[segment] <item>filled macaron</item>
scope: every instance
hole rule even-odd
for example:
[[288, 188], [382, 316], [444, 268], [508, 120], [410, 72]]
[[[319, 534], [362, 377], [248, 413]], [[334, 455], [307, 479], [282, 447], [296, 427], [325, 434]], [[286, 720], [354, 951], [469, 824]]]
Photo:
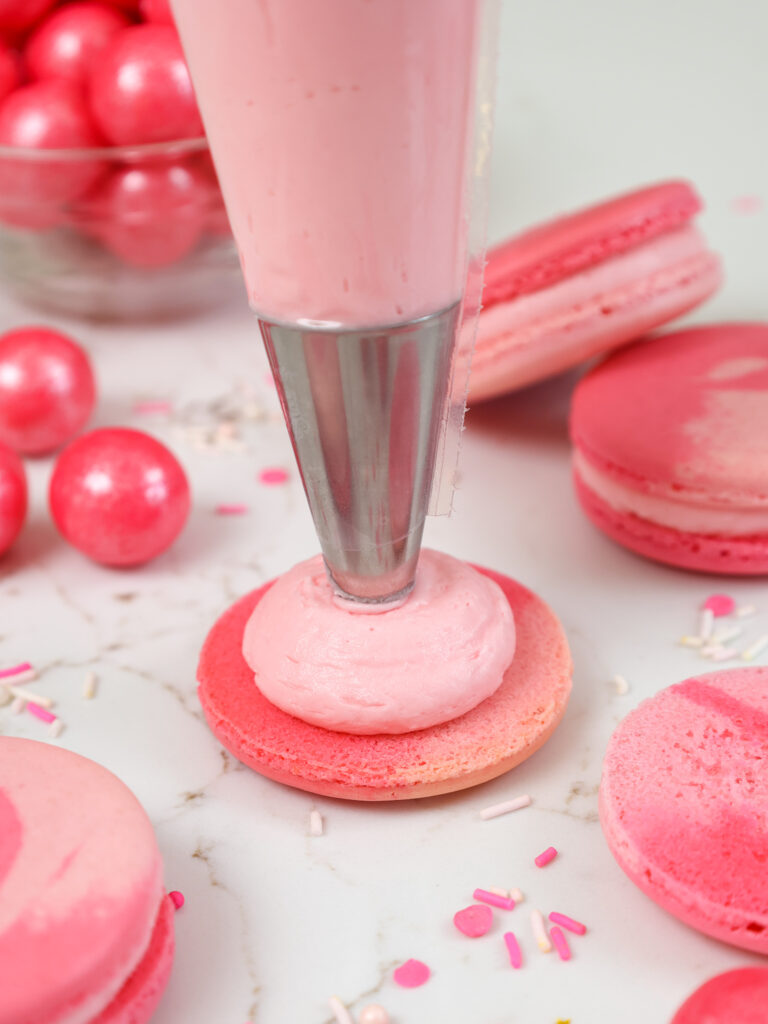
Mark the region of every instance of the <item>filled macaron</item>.
[[537, 226], [489, 250], [469, 390], [470, 402], [481, 401], [544, 379], [629, 342], [696, 307], [715, 291], [721, 282], [720, 259], [711, 251], [693, 221], [703, 205], [691, 185], [683, 181], [670, 181], [643, 188]]

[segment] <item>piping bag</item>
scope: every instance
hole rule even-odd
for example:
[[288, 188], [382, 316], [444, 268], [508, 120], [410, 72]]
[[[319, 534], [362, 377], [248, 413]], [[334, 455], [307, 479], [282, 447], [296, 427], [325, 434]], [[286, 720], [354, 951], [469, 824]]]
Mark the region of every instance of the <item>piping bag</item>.
[[450, 513], [482, 279], [497, 0], [226, 0], [171, 0], [240, 257], [250, 303], [257, 316], [331, 584], [340, 600], [374, 612], [401, 603], [413, 587], [426, 515]]

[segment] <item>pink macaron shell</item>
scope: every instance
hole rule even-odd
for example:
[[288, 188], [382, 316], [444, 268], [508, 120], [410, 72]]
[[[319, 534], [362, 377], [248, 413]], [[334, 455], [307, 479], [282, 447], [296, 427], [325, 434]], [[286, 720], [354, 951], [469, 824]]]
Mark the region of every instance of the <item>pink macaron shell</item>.
[[768, 737], [768, 668], [744, 668], [704, 675], [664, 689], [628, 715], [614, 733], [605, 756], [600, 793], [600, 818], [605, 838], [620, 867], [637, 886], [668, 912], [704, 934], [757, 953], [768, 955], [768, 890], [766, 883], [768, 844], [765, 817], [768, 800], [768, 775], [764, 766]]
[[726, 573], [764, 573], [768, 548], [768, 498], [764, 468], [768, 454], [768, 325], [756, 323], [725, 323], [692, 328], [652, 338], [611, 356], [579, 382], [572, 403], [571, 436], [582, 469], [576, 471], [577, 493], [590, 518], [610, 536], [641, 554], [683, 567]]
[[551, 610], [534, 594], [506, 576], [480, 569], [501, 587], [513, 611], [518, 636], [514, 660], [497, 692], [457, 719], [427, 729], [399, 735], [356, 735], [329, 731], [294, 718], [268, 702], [258, 690], [241, 652], [243, 632], [252, 610], [270, 583], [239, 600], [218, 620], [205, 641], [198, 669], [199, 697], [211, 729], [224, 746], [246, 765], [274, 780], [318, 794], [358, 800], [391, 800], [430, 796], [466, 788], [494, 778], [526, 759], [548, 739], [563, 716], [571, 687], [571, 656], [561, 627]]
[[707, 981], [683, 1004], [672, 1019], [671, 1024], [768, 1024], [768, 968], [751, 967], [738, 969], [723, 973]]
[[[133, 795], [119, 780], [97, 764], [55, 746], [0, 736], [0, 834], [4, 835], [0, 864], [0, 1023], [5, 1024], [32, 1024], [39, 1021], [88, 1024], [112, 1002], [147, 954], [163, 897], [160, 857], [149, 820]], [[41, 984], [42, 963], [45, 983]]]

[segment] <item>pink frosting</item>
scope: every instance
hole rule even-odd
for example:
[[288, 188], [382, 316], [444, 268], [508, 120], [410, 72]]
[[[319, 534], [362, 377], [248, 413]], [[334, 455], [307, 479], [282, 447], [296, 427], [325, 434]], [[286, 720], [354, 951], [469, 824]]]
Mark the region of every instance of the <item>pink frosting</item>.
[[45, 743], [2, 737], [0, 745], [0, 1024], [88, 1024], [112, 1001], [147, 950], [162, 898], [161, 863], [151, 825], [136, 799], [118, 779], [91, 761]]
[[260, 691], [276, 706], [303, 720], [328, 729], [359, 734], [406, 733], [453, 719], [473, 708], [498, 688], [515, 652], [515, 626], [510, 606], [497, 584], [467, 564], [444, 554], [423, 550], [414, 590], [405, 605], [379, 615], [357, 615], [335, 604], [320, 556], [299, 564], [277, 580], [255, 608], [246, 626], [242, 650]]

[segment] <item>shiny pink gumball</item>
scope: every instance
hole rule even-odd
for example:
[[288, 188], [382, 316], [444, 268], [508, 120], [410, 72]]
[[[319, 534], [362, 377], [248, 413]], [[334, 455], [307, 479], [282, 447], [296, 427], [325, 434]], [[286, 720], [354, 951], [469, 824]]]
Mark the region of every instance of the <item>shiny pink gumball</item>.
[[21, 78], [20, 60], [17, 53], [0, 39], [0, 103], [19, 85]]
[[110, 428], [92, 431], [73, 442], [59, 457], [52, 476], [49, 495], [51, 512], [58, 529], [66, 540], [94, 561], [116, 567], [137, 565], [148, 561], [167, 549], [183, 528], [190, 506], [190, 491], [184, 471], [174, 455], [162, 444], [143, 432], [124, 428]]
[[[102, 140], [91, 118], [79, 88], [71, 82], [51, 79], [24, 86], [11, 93], [0, 106], [0, 145], [43, 150], [88, 148], [101, 145]], [[63, 206], [81, 196], [92, 187], [104, 168], [102, 161], [87, 158], [73, 160], [13, 158], [0, 158], [0, 219], [19, 226], [44, 228], [61, 220]]]
[[104, 48], [113, 35], [130, 24], [129, 19], [117, 8], [94, 2], [77, 2], [57, 9], [37, 27], [26, 43], [24, 51], [25, 66], [31, 79], [63, 78], [82, 84], [86, 79], [90, 64]]
[[96, 390], [90, 362], [84, 350], [64, 334], [44, 327], [32, 326], [12, 330], [0, 336], [0, 441], [24, 455], [39, 455], [51, 452], [72, 438], [87, 423], [95, 403]]
[[173, 15], [170, 6], [169, 0], [140, 0], [139, 5], [140, 15], [145, 22], [175, 26]]
[[142, 24], [125, 29], [115, 35], [94, 62], [89, 79], [90, 102], [96, 122], [108, 140], [116, 145], [160, 142], [203, 136], [203, 129], [191, 81], [178, 35], [173, 27], [156, 24]]
[[180, 161], [172, 163], [152, 163], [126, 167], [116, 171], [102, 183], [90, 198], [88, 205], [94, 233], [106, 247], [128, 264], [145, 268], [165, 266], [181, 260], [198, 242], [206, 222], [211, 196], [210, 184], [195, 164]]
[[27, 489], [25, 471], [21, 461], [14, 451], [0, 443], [0, 554], [4, 553], [15, 540], [23, 524], [27, 508]]
[[56, 0], [0, 0], [0, 30], [3, 34], [15, 36], [25, 31], [32, 26], [54, 6]]

